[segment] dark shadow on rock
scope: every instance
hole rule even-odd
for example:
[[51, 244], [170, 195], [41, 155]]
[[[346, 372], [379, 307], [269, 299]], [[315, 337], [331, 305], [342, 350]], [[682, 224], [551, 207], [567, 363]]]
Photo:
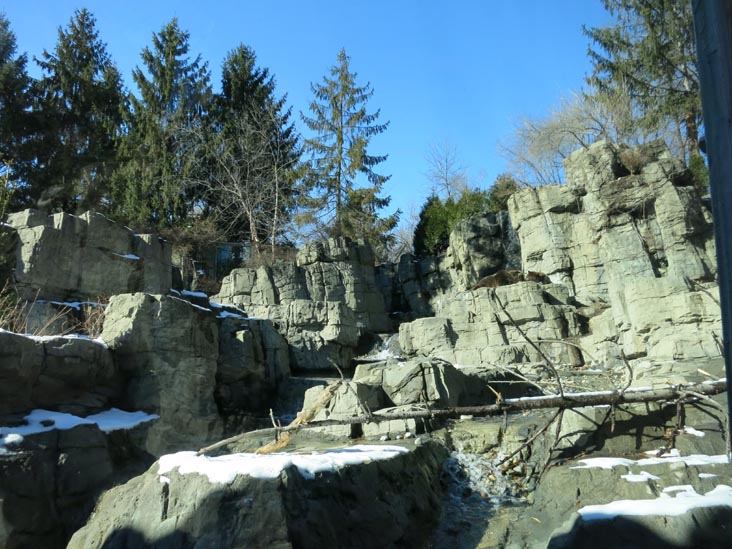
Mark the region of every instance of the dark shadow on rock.
[[732, 532], [732, 508], [723, 507], [696, 508], [678, 517], [653, 516], [639, 517], [618, 517], [607, 519], [585, 521], [578, 516], [568, 532], [554, 536], [548, 543], [548, 549], [624, 549], [636, 547], [646, 549], [694, 549], [725, 549], [731, 547], [730, 536]]

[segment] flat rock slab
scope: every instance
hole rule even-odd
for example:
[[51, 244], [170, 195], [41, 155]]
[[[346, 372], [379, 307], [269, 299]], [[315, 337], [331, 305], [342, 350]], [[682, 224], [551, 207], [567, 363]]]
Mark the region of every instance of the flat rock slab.
[[365, 547], [422, 546], [439, 514], [440, 498], [439, 472], [447, 452], [437, 443], [427, 443], [419, 446], [367, 445], [346, 446], [315, 453], [257, 455], [253, 454], [231, 454], [214, 457], [197, 456], [192, 451], [164, 456], [144, 474], [106, 492], [86, 526], [74, 534], [68, 546], [74, 549], [133, 547]]

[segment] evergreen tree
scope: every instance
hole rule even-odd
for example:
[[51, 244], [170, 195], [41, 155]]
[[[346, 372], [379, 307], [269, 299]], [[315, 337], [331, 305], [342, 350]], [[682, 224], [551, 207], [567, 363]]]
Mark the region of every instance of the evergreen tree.
[[76, 10], [66, 30], [59, 27], [57, 44], [53, 52], [44, 51], [41, 58], [36, 60], [45, 75], [37, 84], [36, 134], [33, 145], [36, 152], [35, 166], [27, 175], [33, 199], [44, 197], [48, 207], [72, 208], [78, 201], [81, 207], [94, 207], [106, 196], [108, 176], [115, 164], [117, 140], [122, 126], [124, 97], [120, 75], [98, 34], [95, 18], [87, 9]]
[[602, 94], [617, 88], [627, 89], [631, 97], [642, 108], [644, 124], [653, 129], [663, 126], [667, 119], [672, 119], [685, 130], [685, 156], [689, 158], [699, 154], [698, 140], [702, 114], [692, 16], [690, 2], [675, 0], [602, 0], [605, 7], [616, 20], [614, 25], [601, 28], [584, 28], [585, 34], [591, 38], [597, 48], [588, 50], [594, 69], [588, 82]]
[[21, 189], [15, 189], [16, 184], [9, 185], [16, 180], [18, 171], [22, 172], [29, 159], [26, 143], [30, 128], [28, 110], [30, 105], [29, 87], [31, 83], [26, 70], [27, 58], [25, 54], [17, 55], [16, 37], [10, 29], [9, 20], [0, 13], [0, 175], [7, 184], [0, 192], [3, 205], [7, 206], [10, 201], [12, 192], [14, 201], [22, 203]]
[[153, 36], [152, 48], [147, 47], [140, 53], [145, 71], [138, 66], [133, 72], [133, 78], [139, 90], [139, 97], [131, 96], [132, 112], [128, 122], [129, 132], [124, 144], [126, 164], [115, 176], [115, 200], [118, 215], [136, 224], [161, 227], [175, 224], [183, 220], [194, 207], [195, 197], [187, 192], [187, 183], [200, 160], [197, 150], [185, 139], [191, 128], [201, 126], [210, 106], [211, 99], [210, 78], [207, 64], [202, 62], [200, 55], [191, 60], [188, 56], [189, 48], [189, 33], [181, 30], [175, 18]]
[[[379, 111], [369, 115], [365, 105], [374, 92], [369, 85], [358, 86], [355, 81], [357, 75], [349, 70], [350, 57], [341, 49], [337, 59], [337, 64], [330, 69], [330, 77], [324, 77], [323, 83], [310, 85], [315, 98], [310, 106], [313, 117], [302, 116], [303, 121], [316, 136], [305, 141], [306, 148], [312, 156], [306, 182], [312, 194], [302, 202], [306, 212], [300, 221], [310, 224], [332, 236], [365, 237], [370, 239], [378, 254], [384, 253], [389, 237], [388, 233], [397, 225], [399, 212], [382, 218], [376, 213], [389, 205], [390, 197], [380, 197], [379, 194], [389, 177], [377, 174], [374, 170], [387, 157], [367, 154], [367, 148], [372, 137], [386, 130], [388, 123], [378, 124]], [[359, 187], [357, 181], [359, 175], [365, 176], [368, 184]]]
[[[223, 171], [205, 187], [216, 192], [207, 194], [207, 205], [231, 238], [252, 240], [257, 250], [265, 239], [269, 239], [273, 248], [290, 218], [296, 196], [296, 169], [299, 163], [299, 138], [291, 119], [291, 110], [286, 107], [286, 96], [278, 98], [275, 92], [275, 81], [268, 69], [257, 67], [255, 53], [251, 48], [241, 45], [227, 55], [222, 68], [222, 93], [216, 97], [213, 132], [210, 137], [215, 144], [211, 149], [214, 156], [206, 164], [211, 176]], [[231, 201], [232, 187], [256, 189], [256, 193], [246, 192], [246, 207], [234, 204], [242, 200]]]
[[512, 194], [519, 190], [519, 185], [511, 175], [505, 173], [499, 175], [488, 193], [487, 200], [487, 211], [493, 213], [497, 213], [508, 209], [508, 200]]

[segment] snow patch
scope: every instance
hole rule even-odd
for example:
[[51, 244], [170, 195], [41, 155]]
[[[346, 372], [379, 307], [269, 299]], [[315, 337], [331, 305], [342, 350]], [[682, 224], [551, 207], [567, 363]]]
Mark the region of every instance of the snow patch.
[[182, 295], [186, 296], [204, 298], [208, 298], [208, 295], [203, 292], [198, 292], [186, 290], [182, 290]]
[[224, 310], [218, 316], [217, 314], [217, 318], [221, 319], [228, 318], [233, 318], [245, 320], [248, 318], [239, 314]]
[[642, 500], [619, 500], [603, 505], [592, 505], [581, 508], [577, 511], [585, 521], [608, 519], [620, 516], [647, 516], [651, 515], [672, 516], [679, 516], [695, 508], [723, 506], [732, 507], [732, 487], [725, 485], [718, 485], [712, 490], [702, 495], [698, 494], [691, 486], [686, 485], [667, 488], [660, 494], [659, 498]]
[[650, 480], [658, 480], [660, 478], [645, 471], [642, 471], [638, 474], [629, 473], [621, 476], [621, 477], [629, 482], [646, 482]]
[[96, 424], [101, 431], [108, 432], [121, 429], [130, 429], [142, 423], [157, 419], [158, 415], [145, 413], [141, 411], [133, 412], [128, 412], [114, 408], [83, 418], [71, 414], [38, 409], [25, 416], [26, 425], [11, 427], [0, 427], [0, 454], [10, 453], [5, 446], [22, 442], [24, 436], [50, 431], [55, 429], [68, 430], [80, 425]]
[[692, 435], [698, 437], [704, 437], [705, 433], [696, 429], [692, 427], [686, 426], [683, 430], [684, 433]]
[[644, 466], [671, 463], [683, 463], [687, 465], [696, 466], [710, 465], [723, 463], [727, 463], [727, 459], [726, 455], [718, 455], [714, 456], [702, 455], [680, 456], [676, 449], [661, 457], [651, 457], [638, 460], [633, 460], [622, 458], [589, 458], [578, 461], [584, 465], [571, 467], [571, 469], [585, 469], [594, 468], [611, 469], [617, 466]]
[[303, 454], [289, 454], [283, 453], [265, 454], [242, 453], [213, 457], [198, 455], [191, 450], [162, 456], [158, 462], [158, 474], [163, 475], [175, 469], [182, 475], [194, 473], [205, 475], [212, 483], [229, 484], [240, 474], [262, 479], [277, 478], [286, 467], [295, 466], [305, 478], [313, 478], [318, 473], [336, 471], [345, 466], [390, 459], [410, 451], [402, 446], [379, 445], [356, 445], [346, 448], [326, 451], [321, 453]]
[[113, 253], [113, 255], [120, 257], [124, 259], [133, 260], [139, 260], [142, 259], [138, 256], [134, 254], [129, 253], [127, 254], [123, 254]]

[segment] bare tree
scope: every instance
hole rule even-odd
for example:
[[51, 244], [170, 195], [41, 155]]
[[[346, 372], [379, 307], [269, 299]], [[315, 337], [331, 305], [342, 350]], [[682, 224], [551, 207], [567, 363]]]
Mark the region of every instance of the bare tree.
[[456, 147], [446, 139], [438, 143], [429, 145], [425, 158], [427, 165], [427, 170], [425, 174], [431, 185], [431, 192], [445, 199], [456, 199], [468, 186], [466, 168], [459, 163]]
[[662, 121], [653, 129], [640, 123], [642, 112], [621, 86], [612, 90], [593, 94], [575, 93], [561, 101], [558, 107], [552, 110], [546, 117], [537, 119], [523, 118], [516, 124], [512, 136], [500, 146], [509, 163], [509, 173], [522, 184], [537, 185], [562, 183], [564, 179], [563, 160], [576, 149], [588, 146], [598, 140], [605, 139], [620, 144], [633, 146], [657, 139], [663, 139], [674, 153], [683, 155], [683, 139], [676, 121], [669, 119]]
[[252, 248], [259, 256], [268, 240], [274, 257], [276, 243], [284, 228], [283, 215], [291, 205], [296, 166], [288, 144], [280, 142], [280, 134], [270, 130], [277, 121], [275, 112], [250, 110], [229, 121], [226, 131], [214, 131], [198, 128], [191, 131], [191, 143], [203, 151], [202, 168], [198, 177], [189, 182], [189, 186], [196, 186], [203, 194], [212, 214], [220, 226], [224, 227], [227, 234], [245, 233], [251, 241]]

